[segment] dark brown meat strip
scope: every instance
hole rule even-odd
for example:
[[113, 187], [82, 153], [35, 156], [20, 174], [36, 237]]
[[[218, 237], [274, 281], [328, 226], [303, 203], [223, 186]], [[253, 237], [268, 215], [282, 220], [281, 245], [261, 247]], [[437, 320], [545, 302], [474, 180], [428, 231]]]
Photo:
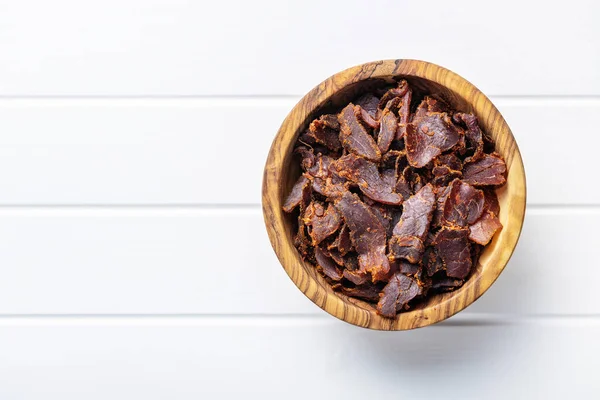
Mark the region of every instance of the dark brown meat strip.
[[370, 273], [374, 281], [378, 280], [389, 272], [390, 267], [389, 262], [385, 254], [386, 246], [386, 233], [380, 221], [371, 211], [368, 206], [361, 201], [358, 196], [346, 190], [334, 203], [350, 230], [350, 235], [355, 248], [358, 253], [358, 257], [359, 267], [361, 271]]
[[406, 145], [408, 161], [414, 167], [419, 168], [423, 167], [444, 151], [448, 150], [458, 143], [460, 135], [447, 113], [427, 115], [416, 122], [408, 123], [406, 131]]
[[344, 270], [343, 271], [343, 277], [356, 285], [361, 285], [369, 281], [370, 281], [370, 274], [359, 271], [353, 271], [346, 269]]
[[442, 220], [444, 211], [445, 203], [447, 199], [449, 194], [450, 194], [451, 186], [443, 186], [445, 187], [440, 187], [436, 189], [436, 207], [434, 211], [432, 220], [431, 225], [434, 227], [440, 227], [443, 222]]
[[370, 93], [367, 93], [356, 100], [355, 104], [359, 106], [370, 114], [371, 117], [376, 118], [378, 106], [380, 99]]
[[398, 87], [390, 89], [381, 97], [379, 104], [379, 108], [383, 109], [387, 104], [391, 100], [396, 97], [401, 97], [405, 95], [409, 89], [409, 86], [406, 80], [402, 80], [398, 83]]
[[443, 154], [437, 157], [434, 161], [434, 167], [431, 172], [434, 176], [432, 183], [436, 186], [446, 186], [454, 179], [462, 177], [462, 161], [455, 155], [451, 153], [449, 154]]
[[385, 317], [394, 318], [397, 312], [406, 307], [409, 302], [421, 293], [421, 289], [416, 280], [401, 273], [395, 273], [386, 286], [382, 289], [381, 297], [377, 305], [377, 313]]
[[417, 263], [422, 255], [424, 250], [424, 246], [423, 241], [427, 234], [431, 220], [435, 204], [435, 195], [431, 185], [427, 184], [414, 195], [409, 198], [404, 204], [402, 216], [393, 231], [393, 235], [389, 242], [389, 247], [390, 255], [394, 258], [403, 258], [412, 263]]
[[324, 275], [333, 280], [337, 281], [341, 280], [343, 276], [341, 270], [335, 262], [329, 257], [324, 253], [320, 247], [315, 247], [315, 256], [317, 263], [317, 265], [321, 270]]
[[328, 205], [326, 210], [320, 202], [313, 201], [307, 209], [304, 215], [304, 224], [312, 228], [310, 229], [309, 234], [312, 240], [312, 245], [315, 246], [322, 242], [322, 241], [336, 232], [341, 224], [341, 217], [339, 213], [332, 204]]
[[425, 96], [421, 103], [418, 106], [413, 116], [413, 120], [418, 120], [428, 115], [436, 113], [446, 113], [450, 111], [449, 106], [444, 102], [440, 100], [430, 96]]
[[360, 123], [357, 114], [361, 111], [351, 103], [341, 111], [338, 117], [340, 124], [340, 140], [344, 148], [353, 153], [372, 161], [379, 161], [381, 158], [381, 152], [373, 138]]
[[497, 231], [502, 228], [502, 225], [497, 217], [493, 213], [486, 211], [481, 218], [469, 227], [470, 230], [469, 239], [479, 244], [483, 245], [487, 245]]
[[356, 184], [364, 194], [374, 200], [387, 204], [397, 205], [402, 203], [403, 197], [393, 191], [393, 186], [389, 186], [382, 178], [378, 170], [377, 165], [363, 158], [352, 154], [348, 154], [335, 161], [332, 167], [338, 175]]
[[442, 279], [434, 281], [431, 287], [431, 289], [435, 291], [442, 292], [451, 291], [461, 286], [464, 282], [463, 280], [459, 279], [446, 278], [442, 278]]
[[428, 276], [434, 276], [437, 272], [442, 271], [445, 267], [440, 257], [439, 257], [435, 247], [427, 247], [424, 254], [423, 259], [423, 265]]
[[404, 209], [400, 220], [394, 229], [393, 234], [399, 236], [413, 236], [423, 240], [428, 230], [435, 203], [435, 196], [431, 185], [427, 184], [414, 195], [409, 198], [404, 204]]
[[466, 228], [451, 229], [453, 228], [443, 227], [436, 235], [434, 242], [437, 251], [446, 267], [446, 273], [448, 277], [463, 279], [469, 274], [472, 264], [470, 249], [470, 244], [468, 238], [470, 229]]
[[353, 287], [348, 287], [341, 285], [333, 289], [340, 291], [344, 294], [348, 296], [357, 298], [372, 302], [375, 302], [379, 300], [379, 294], [382, 289], [381, 284], [375, 284], [369, 282]]
[[400, 260], [398, 264], [399, 264], [399, 272], [400, 272], [407, 275], [414, 275], [418, 273], [421, 267], [417, 264], [414, 264], [404, 260]]
[[360, 111], [360, 115], [359, 113], [362, 122], [370, 128], [373, 129], [378, 128], [380, 125], [379, 121], [374, 118], [368, 111], [357, 105], [356, 106]]
[[[309, 127], [309, 136], [313, 137], [316, 142], [322, 144], [332, 151], [339, 151], [341, 148], [341, 144], [339, 138], [339, 124], [335, 115], [324, 115], [312, 122]], [[336, 119], [332, 121], [332, 117]]]
[[398, 111], [399, 121], [399, 126], [397, 130], [396, 139], [401, 140], [405, 135], [406, 131], [406, 127], [409, 122], [410, 114], [410, 109], [412, 97], [412, 90], [409, 88], [402, 98], [401, 106]]
[[389, 149], [392, 142], [396, 136], [396, 132], [398, 128], [398, 122], [397, 118], [393, 112], [387, 108], [383, 110], [381, 118], [381, 128], [377, 140], [377, 144], [379, 148], [382, 153], [386, 153]]
[[479, 219], [483, 212], [484, 206], [484, 196], [483, 192], [464, 182], [457, 179], [452, 182], [450, 186], [450, 192], [444, 205], [443, 220], [444, 224], [465, 227], [474, 223]]
[[463, 169], [463, 180], [468, 183], [475, 186], [496, 185], [503, 185], [506, 181], [505, 175], [506, 171], [506, 163], [496, 154], [494, 153], [490, 155], [486, 154], [480, 159], [471, 163], [466, 163]]
[[467, 128], [465, 135], [466, 139], [468, 142], [469, 146], [467, 150], [473, 151], [473, 155], [465, 160], [468, 162], [472, 162], [478, 160], [484, 155], [483, 150], [484, 145], [482, 132], [479, 126], [477, 117], [472, 114], [462, 113], [456, 113], [453, 117], [454, 120], [464, 123]]
[[310, 180], [303, 175], [301, 175], [296, 182], [293, 187], [290, 193], [286, 199], [283, 206], [283, 211], [290, 213], [299, 205], [304, 201], [307, 203], [308, 198], [309, 200], [311, 188], [310, 185]]

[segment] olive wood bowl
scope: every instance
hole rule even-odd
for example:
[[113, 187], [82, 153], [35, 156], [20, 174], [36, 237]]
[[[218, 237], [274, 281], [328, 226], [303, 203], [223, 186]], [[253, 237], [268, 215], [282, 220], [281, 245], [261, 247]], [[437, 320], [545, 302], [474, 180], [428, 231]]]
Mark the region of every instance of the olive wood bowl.
[[[299, 289], [318, 306], [332, 315], [348, 323], [367, 328], [383, 330], [405, 330], [422, 327], [444, 320], [464, 309], [480, 297], [494, 282], [505, 267], [514, 250], [520, 235], [525, 214], [526, 196], [526, 183], [523, 163], [517, 144], [507, 123], [491, 101], [473, 85], [452, 71], [427, 62], [414, 60], [384, 60], [359, 65], [335, 74], [314, 88], [297, 103], [283, 122], [271, 146], [264, 170], [262, 194], [263, 215], [272, 246], [286, 272]], [[302, 171], [292, 155], [293, 148], [298, 136], [314, 118], [325, 112], [338, 110], [358, 94], [400, 79], [406, 79], [416, 93], [431, 94], [444, 100], [459, 111], [474, 113], [478, 117], [481, 129], [494, 139], [497, 152], [504, 157], [507, 167], [507, 184], [497, 190], [500, 206], [499, 218], [503, 227], [484, 249], [468, 280], [457, 290], [432, 296], [417, 304], [409, 310], [400, 313], [393, 319], [382, 317], [377, 314], [373, 305], [334, 291], [312, 264], [303, 260], [293, 244], [293, 217], [283, 212], [282, 207], [284, 200]]]

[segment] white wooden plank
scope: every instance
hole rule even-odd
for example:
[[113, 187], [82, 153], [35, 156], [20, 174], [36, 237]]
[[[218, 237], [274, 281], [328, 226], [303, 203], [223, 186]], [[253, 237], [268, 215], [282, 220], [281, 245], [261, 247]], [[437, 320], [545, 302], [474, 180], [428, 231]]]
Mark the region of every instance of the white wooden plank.
[[[0, 204], [259, 204], [262, 172], [270, 144], [283, 119], [298, 99], [270, 99], [123, 100], [0, 100], [0, 172]], [[600, 113], [600, 99], [539, 99], [495, 98], [495, 102], [506, 117], [520, 145], [527, 173], [529, 204], [600, 204], [600, 193], [594, 185], [596, 149], [600, 147], [600, 135], [596, 133], [595, 117]], [[579, 144], [576, 150], [564, 151], [571, 138]], [[559, 182], [568, 182], [572, 190], [556, 190]]]
[[226, 399], [251, 398], [277, 399], [336, 398], [354, 399], [377, 398], [455, 399], [532, 399], [595, 398], [600, 387], [597, 380], [600, 326], [597, 320], [543, 320], [504, 324], [471, 322], [441, 325], [410, 332], [385, 333], [355, 328], [333, 319], [268, 320], [228, 321], [203, 319], [190, 321], [153, 320], [134, 323], [119, 320], [101, 323], [82, 321], [15, 321], [1, 324], [0, 333], [0, 398], [14, 400], [143, 399]]
[[366, 3], [357, 1], [325, 2], [314, 0], [287, 2], [268, 0], [254, 1], [191, 2], [184, 0], [110, 0], [96, 3], [67, 0], [49, 2], [41, 0], [1, 1], [0, 6], [0, 95], [168, 95], [303, 94], [332, 73], [362, 62], [390, 58], [413, 58], [433, 61], [456, 71], [490, 94], [600, 94], [600, 58], [596, 18], [600, 11], [598, 1], [574, 0], [568, 3], [541, 1], [504, 1], [501, 7], [474, 0], [413, 2], [381, 1]]
[[[267, 238], [260, 209], [165, 209], [159, 208], [25, 209], [0, 209], [0, 314], [320, 314], [324, 313], [303, 296], [287, 276], [274, 255]], [[596, 283], [600, 278], [596, 257], [597, 237], [596, 228], [600, 223], [600, 209], [536, 209], [529, 212], [517, 250], [507, 268], [490, 290], [465, 312], [515, 315], [580, 314], [596, 315], [600, 313], [600, 301], [596, 293]]]

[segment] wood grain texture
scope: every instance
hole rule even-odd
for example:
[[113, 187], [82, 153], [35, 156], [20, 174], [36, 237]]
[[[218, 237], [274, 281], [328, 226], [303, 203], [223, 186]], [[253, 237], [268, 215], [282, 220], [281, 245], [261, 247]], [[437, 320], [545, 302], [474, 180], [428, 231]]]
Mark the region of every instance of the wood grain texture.
[[[359, 65], [338, 73], [327, 79], [304, 96], [285, 119], [272, 144], [264, 171], [262, 201], [265, 223], [271, 243], [282, 265], [297, 287], [313, 302], [332, 315], [346, 322], [367, 328], [385, 330], [406, 330], [425, 326], [444, 320], [470, 305], [490, 287], [505, 267], [513, 252], [519, 238], [525, 213], [526, 193], [525, 172], [518, 147], [510, 129], [502, 116], [490, 100], [473, 85], [453, 72], [434, 64], [415, 60], [384, 60]], [[494, 139], [497, 151], [504, 157], [507, 165], [507, 184], [497, 192], [501, 207], [499, 217], [504, 227], [484, 250], [470, 278], [459, 290], [431, 297], [410, 311], [398, 314], [394, 320], [379, 316], [370, 304], [334, 292], [312, 265], [303, 261], [293, 245], [292, 237], [291, 220], [282, 210], [284, 195], [288, 193], [299, 173], [298, 168], [291, 165], [291, 155], [297, 136], [320, 111], [344, 105], [355, 95], [382, 81], [389, 82], [401, 78], [406, 79], [416, 90], [441, 97], [458, 110], [475, 113], [483, 130]]]

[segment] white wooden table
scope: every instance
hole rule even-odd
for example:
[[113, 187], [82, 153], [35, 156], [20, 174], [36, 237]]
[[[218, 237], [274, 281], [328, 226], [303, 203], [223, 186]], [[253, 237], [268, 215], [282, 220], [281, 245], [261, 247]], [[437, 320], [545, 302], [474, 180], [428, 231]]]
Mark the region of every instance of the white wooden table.
[[[550, 1], [334, 1], [198, 1], [140, 0], [80, 1], [0, 0], [0, 400], [286, 398], [531, 399], [596, 398], [600, 389], [600, 334], [599, 259], [600, 191], [598, 183], [600, 88], [600, 3], [592, 0]], [[501, 278], [476, 304], [445, 323], [416, 331], [393, 333], [368, 331], [344, 324], [324, 313], [297, 290], [276, 261], [265, 232], [259, 203], [262, 169], [270, 143], [283, 118], [300, 96], [334, 72], [362, 62], [387, 58], [415, 58], [436, 62], [464, 76], [492, 98], [511, 126], [522, 152], [528, 179], [528, 211], [519, 246]]]

